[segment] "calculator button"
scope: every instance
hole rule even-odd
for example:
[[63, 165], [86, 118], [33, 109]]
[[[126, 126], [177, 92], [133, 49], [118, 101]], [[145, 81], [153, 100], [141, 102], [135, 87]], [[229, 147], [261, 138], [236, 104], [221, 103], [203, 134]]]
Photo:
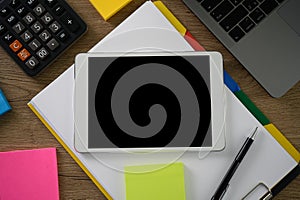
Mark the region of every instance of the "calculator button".
[[19, 7], [16, 11], [20, 17], [24, 17], [28, 11], [27, 10], [24, 6], [20, 6], [22, 7]]
[[4, 17], [8, 16], [8, 15], [10, 12], [11, 11], [7, 8], [4, 8], [0, 10], [0, 16]]
[[43, 42], [44, 42], [48, 41], [51, 37], [51, 34], [46, 30], [44, 30], [39, 36]]
[[28, 30], [26, 31], [22, 34], [21, 33], [21, 37], [24, 41], [25, 42], [27, 43], [29, 41], [33, 38], [33, 36]]
[[23, 18], [23, 19], [27, 25], [28, 25], [32, 24], [35, 20], [35, 17], [30, 13], [29, 13], [24, 17]]
[[48, 46], [50, 50], [54, 51], [58, 46], [59, 48], [59, 44], [54, 38], [50, 40], [47, 44], [47, 46]]
[[26, 3], [29, 7], [33, 8], [38, 2], [38, 0], [26, 0]]
[[43, 27], [39, 21], [36, 21], [31, 27], [31, 28], [34, 32], [35, 33], [39, 33], [43, 28]]
[[18, 34], [22, 32], [25, 28], [25, 26], [20, 22], [19, 22], [13, 26], [12, 29]]
[[7, 28], [2, 24], [0, 24], [0, 35], [1, 35], [7, 31]]
[[47, 12], [41, 19], [44, 23], [45, 24], [47, 25], [48, 24], [53, 20], [53, 17]]
[[35, 39], [31, 42], [30, 42], [28, 46], [34, 51], [36, 51], [40, 46], [41, 48], [41, 43], [36, 39]]
[[10, 15], [6, 20], [7, 23], [11, 25], [14, 25], [17, 21], [17, 19], [15, 15]]
[[55, 16], [56, 15], [58, 16], [62, 15], [65, 9], [60, 5], [57, 5], [54, 9]]
[[75, 32], [79, 27], [79, 25], [76, 20], [74, 20], [68, 13], [64, 13], [66, 14], [62, 15], [61, 19], [63, 23], [71, 32]]
[[33, 56], [25, 63], [28, 68], [33, 69], [39, 64], [38, 60]]
[[57, 2], [57, 0], [46, 0], [45, 2], [49, 7], [53, 7]]
[[40, 4], [38, 4], [33, 10], [36, 15], [39, 16], [43, 14], [45, 12], [45, 8]]
[[36, 53], [39, 58], [43, 60], [44, 59], [49, 55], [49, 53], [44, 47], [42, 48]]
[[55, 33], [61, 29], [61, 25], [56, 21], [54, 21], [49, 27], [50, 30], [54, 33]]
[[9, 44], [13, 42], [15, 40], [14, 36], [10, 33], [8, 33], [4, 35], [3, 38], [4, 41]]
[[63, 42], [67, 40], [69, 36], [69, 34], [63, 30], [63, 31], [60, 32], [57, 36], [61, 42]]
[[16, 40], [11, 44], [8, 46], [10, 47], [12, 51], [16, 52], [22, 48], [22, 44], [17, 40]]
[[29, 57], [30, 57], [31, 54], [27, 51], [28, 50], [24, 48], [23, 50], [22, 50], [17, 54], [19, 58], [23, 61], [24, 61]]
[[12, 0], [10, 4], [11, 7], [13, 8], [17, 8], [20, 4], [19, 0]]

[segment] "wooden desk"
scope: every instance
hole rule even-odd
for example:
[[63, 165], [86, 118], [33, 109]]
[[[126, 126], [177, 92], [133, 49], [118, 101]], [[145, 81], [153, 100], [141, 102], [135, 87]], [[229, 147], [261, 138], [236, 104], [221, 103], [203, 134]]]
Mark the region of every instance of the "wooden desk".
[[[89, 30], [85, 35], [49, 67], [36, 77], [33, 78], [26, 75], [24, 73], [0, 47], [1, 62], [0, 85], [14, 110], [0, 117], [0, 151], [5, 151], [49, 147], [56, 147], [58, 151], [58, 163], [60, 195], [61, 199], [106, 199], [93, 183], [40, 121], [27, 106], [28, 101], [69, 67], [73, 63], [75, 55], [80, 52], [86, 52], [111, 31], [145, 1], [139, 0], [135, 0], [109, 20], [105, 22], [87, 0], [67, 0], [71, 5], [82, 17], [88, 25]], [[300, 150], [300, 82], [295, 86], [284, 96], [278, 99], [272, 98], [268, 94], [241, 65], [189, 10], [180, 0], [162, 0], [165, 4], [207, 50], [213, 50], [221, 52], [224, 57], [225, 70], [237, 81], [240, 86], [249, 97], [282, 132], [297, 149]], [[276, 197], [277, 200], [295, 199], [300, 199], [300, 175], [295, 180]]]

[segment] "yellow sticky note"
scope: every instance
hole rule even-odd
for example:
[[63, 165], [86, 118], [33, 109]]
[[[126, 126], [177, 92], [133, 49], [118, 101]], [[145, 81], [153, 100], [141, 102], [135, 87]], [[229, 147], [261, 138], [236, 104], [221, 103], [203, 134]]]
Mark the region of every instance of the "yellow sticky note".
[[90, 0], [90, 1], [92, 4], [101, 15], [104, 19], [105, 20], [107, 20], [115, 14], [121, 9], [125, 6], [130, 2], [133, 0]]
[[184, 173], [184, 167], [183, 163], [174, 163], [170, 165], [161, 164], [157, 165], [130, 166], [125, 167], [126, 196], [126, 200], [164, 200], [168, 199], [177, 200], [186, 200], [185, 194]]

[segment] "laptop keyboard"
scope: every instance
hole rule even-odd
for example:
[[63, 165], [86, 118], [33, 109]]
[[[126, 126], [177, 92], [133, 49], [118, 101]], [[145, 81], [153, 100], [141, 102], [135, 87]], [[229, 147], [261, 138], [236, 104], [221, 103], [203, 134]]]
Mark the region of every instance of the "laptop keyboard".
[[229, 35], [235, 42], [237, 42], [248, 33], [267, 16], [280, 4], [286, 0], [197, 0], [201, 5], [212, 17]]

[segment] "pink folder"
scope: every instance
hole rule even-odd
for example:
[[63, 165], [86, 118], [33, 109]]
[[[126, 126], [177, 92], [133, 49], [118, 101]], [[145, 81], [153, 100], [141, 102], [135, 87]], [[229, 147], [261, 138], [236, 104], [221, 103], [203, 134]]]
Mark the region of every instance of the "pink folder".
[[0, 200], [20, 200], [18, 199], [27, 200], [59, 200], [58, 177], [56, 152], [56, 148], [43, 148], [45, 149], [26, 150], [22, 151], [0, 152]]

